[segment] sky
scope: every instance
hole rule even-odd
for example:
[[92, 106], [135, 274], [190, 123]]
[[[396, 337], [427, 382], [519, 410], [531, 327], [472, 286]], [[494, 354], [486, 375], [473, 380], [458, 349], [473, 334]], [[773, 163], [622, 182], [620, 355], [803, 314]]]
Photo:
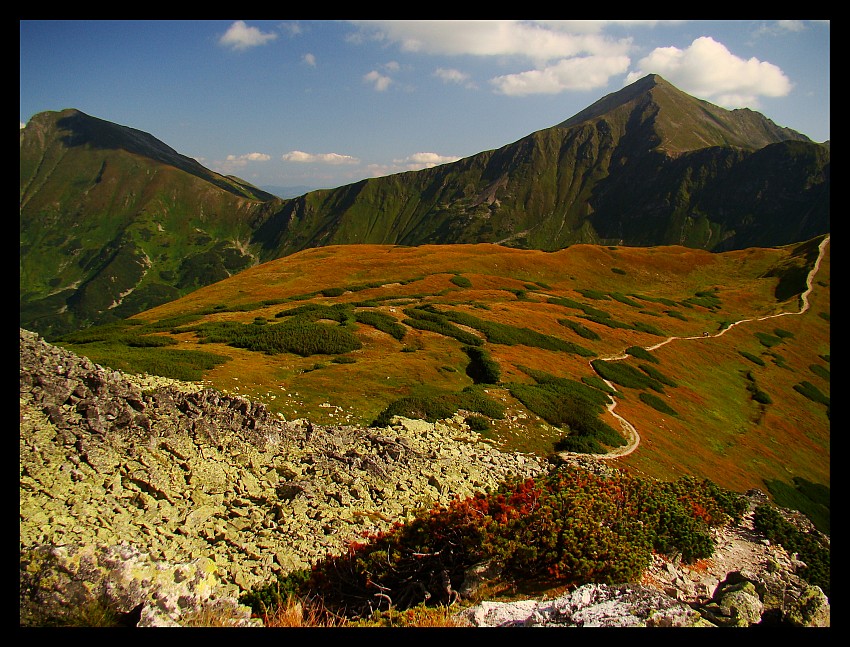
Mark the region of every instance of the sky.
[[146, 132], [218, 173], [235, 175], [259, 187], [333, 188], [369, 178], [430, 167], [501, 147], [566, 120], [599, 99], [653, 72], [681, 90], [724, 108], [749, 108], [820, 143], [830, 138], [830, 22], [746, 20], [522, 21], [148, 20], [20, 20], [20, 128], [36, 113], [75, 108], [89, 115]]

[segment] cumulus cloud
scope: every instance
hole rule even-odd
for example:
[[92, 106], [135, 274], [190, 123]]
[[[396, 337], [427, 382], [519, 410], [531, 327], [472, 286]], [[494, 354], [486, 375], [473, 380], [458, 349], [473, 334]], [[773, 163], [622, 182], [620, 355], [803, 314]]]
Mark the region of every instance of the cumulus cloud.
[[757, 108], [759, 97], [779, 97], [787, 95], [793, 87], [789, 79], [778, 66], [755, 58], [743, 59], [734, 55], [722, 44], [709, 37], [701, 37], [694, 40], [688, 48], [664, 47], [656, 49], [637, 63], [638, 70], [627, 75], [626, 85], [650, 73], [657, 73], [684, 91], [694, 96], [708, 100], [728, 108], [750, 107]]
[[20, 122], [20, 129], [24, 129], [26, 126], [27, 125], [23, 122]]
[[460, 157], [442, 155], [431, 152], [419, 152], [400, 159], [394, 159], [391, 164], [371, 164], [367, 166], [367, 171], [371, 177], [380, 177], [392, 174], [410, 171], [415, 171], [433, 167], [438, 165], [458, 161]]
[[312, 53], [308, 53], [303, 56], [302, 60], [309, 66], [312, 67], [316, 67], [316, 57]]
[[314, 163], [334, 165], [359, 164], [360, 160], [355, 157], [333, 153], [313, 154], [295, 150], [282, 155], [282, 161], [298, 163]]
[[519, 73], [495, 77], [490, 81], [497, 93], [512, 96], [522, 96], [532, 94], [556, 94], [568, 90], [589, 90], [607, 85], [611, 76], [625, 72], [629, 68], [630, 60], [627, 56], [602, 57], [596, 56], [563, 59], [549, 66]]
[[249, 27], [244, 21], [240, 20], [234, 22], [223, 35], [219, 38], [219, 44], [237, 51], [247, 50], [252, 47], [263, 45], [272, 40], [276, 39], [277, 35], [273, 33], [264, 33], [255, 27]]
[[256, 152], [250, 153], [239, 155], [229, 155], [226, 157], [226, 161], [237, 165], [244, 165], [251, 161], [267, 161], [271, 159], [271, 156], [267, 154]]
[[363, 76], [364, 83], [365, 82], [374, 84], [374, 89], [377, 91], [385, 91], [392, 82], [392, 78], [381, 74], [377, 70], [373, 70]]
[[[404, 51], [438, 55], [465, 55], [530, 61], [529, 69], [493, 78], [490, 82], [495, 92], [507, 95], [554, 94], [569, 90], [587, 90], [606, 86], [612, 75], [624, 73], [631, 62], [628, 56], [633, 47], [632, 38], [616, 38], [604, 33], [606, 27], [617, 24], [634, 26], [643, 25], [650, 27], [664, 21], [587, 21], [447, 20], [427, 21], [352, 21], [361, 29], [361, 33], [382, 41], [396, 44]], [[449, 68], [439, 68], [434, 75], [448, 83], [464, 84], [469, 88], [476, 87], [463, 72]]]
[[446, 82], [461, 84], [467, 82], [470, 78], [468, 74], [452, 68], [439, 68], [435, 70], [434, 75], [435, 76]]
[[438, 165], [456, 161], [460, 159], [458, 156], [446, 156], [431, 152], [417, 152], [405, 158], [393, 160], [394, 164], [402, 166], [407, 170], [417, 170], [425, 168], [430, 168]]
[[623, 54], [631, 48], [631, 39], [615, 39], [598, 34], [598, 30], [568, 31], [566, 23], [557, 24], [531, 21], [465, 20], [417, 20], [411, 21], [399, 20], [395, 21], [351, 21], [364, 30], [372, 32], [371, 38], [397, 43], [403, 51], [450, 55], [499, 56], [514, 55], [541, 62], [579, 55], [583, 53], [607, 56]]

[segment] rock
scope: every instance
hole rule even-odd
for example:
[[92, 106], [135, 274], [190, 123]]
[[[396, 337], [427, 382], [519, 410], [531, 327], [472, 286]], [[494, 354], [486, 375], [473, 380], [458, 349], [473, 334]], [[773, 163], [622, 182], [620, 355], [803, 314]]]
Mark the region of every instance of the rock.
[[810, 586], [805, 589], [797, 600], [790, 605], [785, 614], [785, 620], [793, 626], [806, 627], [830, 627], [830, 612], [829, 601], [821, 589], [816, 586]]
[[[65, 543], [68, 550], [98, 550], [108, 554], [120, 544], [144, 551], [153, 561], [183, 564], [202, 558], [215, 560], [217, 578], [224, 591], [245, 591], [273, 580], [276, 575], [304, 568], [370, 533], [377, 533], [406, 518], [418, 508], [462, 498], [515, 477], [532, 477], [548, 470], [548, 462], [535, 456], [483, 451], [478, 434], [464, 431], [465, 440], [454, 440], [457, 431], [448, 425], [398, 418], [388, 428], [324, 427], [303, 420], [288, 422], [270, 414], [263, 405], [193, 384], [149, 376], [132, 376], [105, 369], [21, 329], [20, 358], [21, 443], [20, 532], [21, 552], [46, 551]], [[169, 606], [155, 620], [149, 604], [142, 609], [139, 624], [178, 622]], [[111, 601], [124, 614], [139, 603], [123, 597]], [[268, 529], [264, 549], [257, 548], [257, 533]], [[26, 617], [33, 623], [38, 606]], [[170, 595], [165, 587], [157, 599]]]
[[643, 627], [647, 626], [666, 627], [681, 627], [708, 626], [698, 613], [685, 604], [672, 599], [653, 587], [628, 584], [613, 586], [602, 584], [586, 584], [569, 593], [554, 599], [541, 601], [528, 600], [502, 603], [484, 602], [461, 612], [459, 616], [478, 627], [502, 627], [515, 626], [538, 627]]

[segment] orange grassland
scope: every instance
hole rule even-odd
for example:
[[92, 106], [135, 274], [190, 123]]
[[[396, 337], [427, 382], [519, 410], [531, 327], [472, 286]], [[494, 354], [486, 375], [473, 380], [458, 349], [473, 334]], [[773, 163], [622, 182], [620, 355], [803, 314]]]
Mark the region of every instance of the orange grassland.
[[[555, 252], [510, 249], [490, 244], [412, 247], [361, 245], [315, 248], [254, 267], [135, 317], [149, 322], [218, 305], [258, 304], [251, 310], [206, 315], [204, 321], [231, 320], [249, 323], [264, 316], [272, 326], [279, 311], [306, 303], [330, 304], [384, 298], [376, 309], [402, 320], [404, 307], [426, 303], [467, 312], [479, 318], [527, 328], [578, 344], [602, 358], [619, 355], [630, 346], [650, 347], [672, 336], [698, 339], [677, 339], [651, 352], [660, 362], [652, 366], [678, 384], [659, 395], [678, 415], [663, 414], [640, 401], [638, 390], [622, 387], [616, 410], [634, 425], [641, 439], [637, 450], [613, 463], [644, 475], [670, 480], [689, 473], [741, 492], [753, 486], [765, 490], [764, 480], [802, 478], [829, 486], [830, 425], [826, 405], [810, 401], [792, 388], [807, 380], [829, 397], [829, 382], [809, 368], [816, 363], [829, 371], [830, 247], [814, 279], [808, 311], [801, 315], [799, 296], [779, 304], [773, 293], [779, 279], [764, 276], [771, 268], [788, 260], [796, 246], [715, 253], [675, 246], [636, 248], [577, 245]], [[205, 350], [232, 358], [203, 376], [216, 388], [257, 399], [289, 419], [304, 417], [320, 424], [367, 424], [400, 396], [457, 393], [473, 382], [464, 372], [469, 359], [455, 339], [410, 328], [401, 341], [364, 324], [352, 328], [364, 347], [348, 354], [356, 362], [337, 365], [328, 356], [267, 355], [216, 344], [199, 344], [193, 332], [177, 333], [181, 348]], [[566, 430], [551, 428], [509, 395], [508, 382], [533, 382], [520, 365], [575, 380], [596, 375], [587, 357], [526, 346], [485, 343], [485, 347], [501, 368], [501, 383], [486, 390], [507, 406], [508, 415], [485, 434], [485, 439], [501, 449], [548, 454]], [[583, 311], [546, 302], [549, 297], [565, 297], [608, 312], [616, 321], [651, 324], [665, 335], [613, 328], [582, 319]], [[636, 296], [680, 302], [706, 291], [716, 294], [721, 305], [716, 311], [700, 305], [674, 307]], [[600, 335], [598, 342], [583, 338], [557, 321], [568, 317]], [[593, 299], [577, 290], [626, 295], [640, 303], [640, 308], [612, 299]], [[785, 333], [780, 344], [767, 348], [753, 333], [779, 329]], [[318, 291], [375, 282], [378, 286], [325, 298]], [[755, 402], [746, 387], [754, 382], [773, 400], [769, 405]], [[733, 322], [783, 313], [795, 313], [736, 325], [722, 335], [711, 337]], [[260, 301], [306, 295], [313, 297], [261, 308]], [[473, 286], [457, 287], [450, 278], [461, 273]], [[763, 358], [763, 367], [743, 357], [740, 350]], [[618, 420], [605, 413], [604, 420], [619, 430]], [[635, 366], [647, 362], [631, 357], [627, 361]], [[687, 321], [666, 314], [676, 309]]]

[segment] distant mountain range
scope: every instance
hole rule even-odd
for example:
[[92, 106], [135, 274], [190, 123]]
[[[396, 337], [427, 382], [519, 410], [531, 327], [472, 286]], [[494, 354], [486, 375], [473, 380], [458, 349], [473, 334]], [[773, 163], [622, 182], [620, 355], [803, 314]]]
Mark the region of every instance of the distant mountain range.
[[218, 175], [144, 132], [92, 117], [74, 109], [36, 114], [21, 132], [20, 273], [20, 325], [50, 338], [97, 323], [125, 318], [261, 263], [312, 247], [366, 243], [409, 245], [489, 242], [512, 247], [552, 251], [578, 243], [633, 246], [680, 245], [713, 251], [777, 246], [810, 239], [829, 231], [829, 145], [817, 143], [748, 109], [728, 111], [685, 94], [655, 74], [601, 99], [561, 124], [535, 132], [511, 144], [433, 168], [370, 179], [333, 189], [309, 191], [294, 197], [280, 197], [235, 177]]

